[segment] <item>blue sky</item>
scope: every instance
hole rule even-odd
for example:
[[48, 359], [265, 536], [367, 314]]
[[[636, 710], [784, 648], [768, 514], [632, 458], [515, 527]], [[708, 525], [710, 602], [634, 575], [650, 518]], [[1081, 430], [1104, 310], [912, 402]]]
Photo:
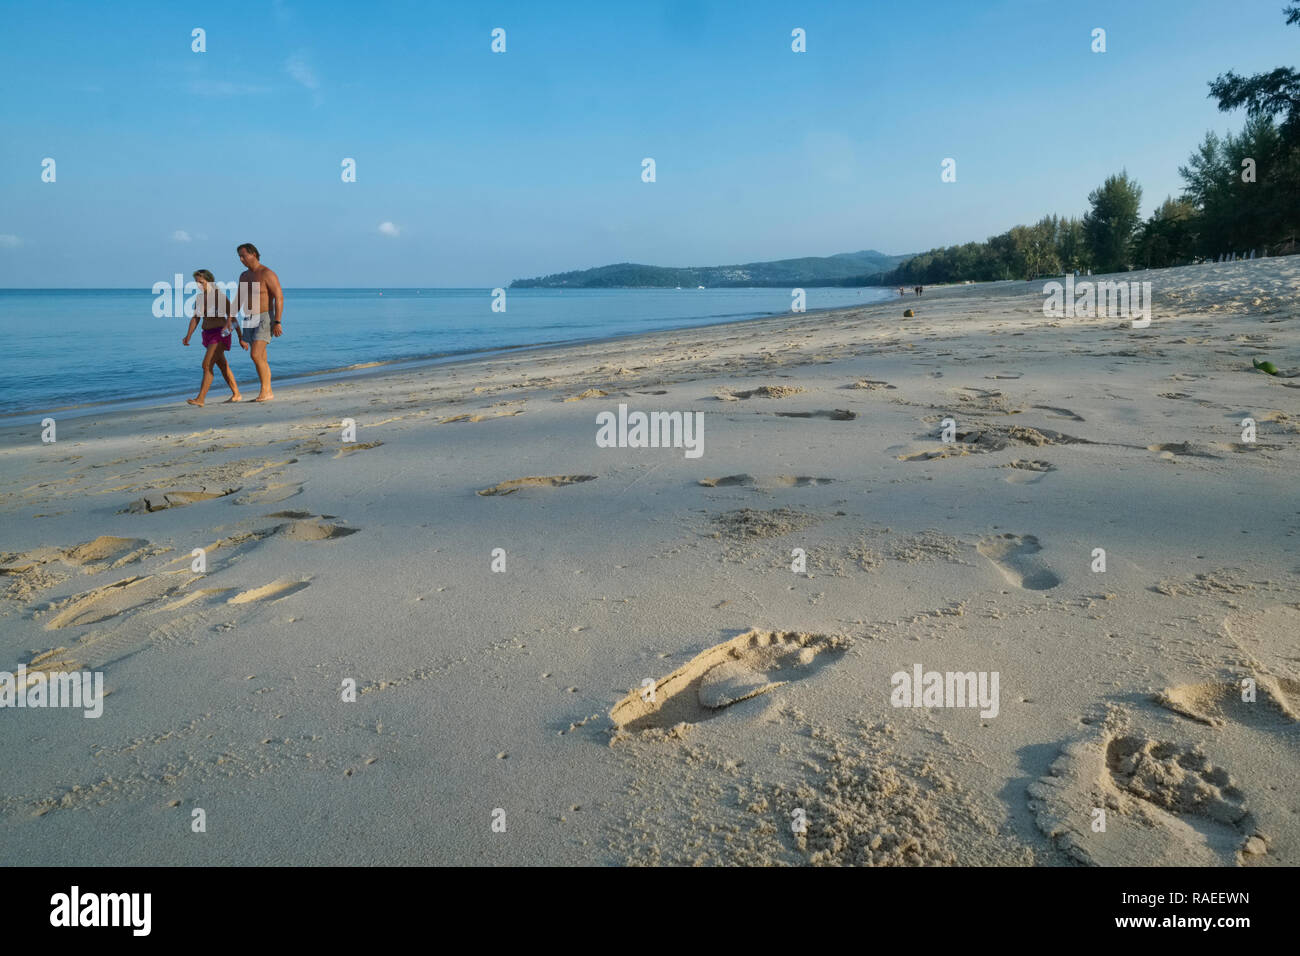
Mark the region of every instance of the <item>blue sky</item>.
[[[1144, 212], [1181, 187], [1177, 171], [1207, 130], [1237, 129], [1243, 116], [1217, 112], [1205, 83], [1228, 68], [1247, 73], [1298, 63], [1300, 30], [1284, 25], [1281, 0], [1132, 0], [1087, 3], [951, 0], [901, 4], [869, 2], [431, 2], [27, 3], [0, 1], [0, 287], [141, 287], [202, 266], [233, 279], [237, 243], [252, 240], [288, 286], [497, 286], [519, 278], [622, 261], [669, 265], [710, 265], [875, 248], [895, 254], [983, 238], [1049, 213], [1082, 214], [1088, 191], [1123, 167], [1144, 186]], [[1107, 53], [1090, 52], [1092, 28], [1107, 30]], [[957, 183], [939, 181], [944, 157], [957, 160]], [[491, 30], [505, 28], [507, 53], [491, 53]], [[641, 182], [642, 158], [656, 159], [657, 182]], [[357, 183], [339, 178], [344, 157], [357, 160]], [[205, 29], [207, 53], [191, 52], [191, 30]], [[807, 31], [807, 53], [789, 48], [795, 26]], [[40, 181], [45, 157], [56, 160], [56, 183]]]

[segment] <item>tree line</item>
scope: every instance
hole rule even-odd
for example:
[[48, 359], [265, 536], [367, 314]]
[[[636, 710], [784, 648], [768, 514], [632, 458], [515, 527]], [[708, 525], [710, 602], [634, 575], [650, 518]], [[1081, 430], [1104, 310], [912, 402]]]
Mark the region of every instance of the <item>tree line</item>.
[[[1300, 71], [1280, 68], [1244, 78], [1230, 71], [1209, 82], [1210, 94], [1222, 112], [1244, 107], [1248, 118], [1240, 133], [1220, 136], [1211, 131], [1178, 172], [1185, 183], [1181, 197], [1167, 197], [1144, 222], [1140, 215], [1142, 187], [1124, 171], [1109, 177], [1088, 195], [1089, 209], [1081, 218], [1048, 216], [1029, 226], [1020, 225], [985, 241], [934, 249], [914, 257], [893, 270], [870, 277], [869, 284], [912, 285], [1022, 278], [1089, 270], [1103, 273], [1212, 261], [1226, 254], [1282, 254], [1294, 252], [1300, 232]], [[1300, 25], [1300, 3], [1292, 3], [1284, 9], [1287, 25]]]

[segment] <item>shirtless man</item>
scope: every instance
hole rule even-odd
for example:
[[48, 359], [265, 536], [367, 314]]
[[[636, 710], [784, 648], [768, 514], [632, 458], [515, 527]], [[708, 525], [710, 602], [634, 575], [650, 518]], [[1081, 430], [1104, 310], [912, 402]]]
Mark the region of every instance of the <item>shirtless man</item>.
[[271, 375], [266, 356], [266, 348], [272, 336], [278, 337], [282, 334], [283, 292], [276, 273], [261, 263], [258, 249], [251, 242], [237, 246], [237, 254], [245, 269], [239, 280], [234, 306], [236, 311], [242, 310], [246, 314], [242, 323], [244, 339], [250, 343], [250, 354], [257, 370], [260, 382], [260, 391], [254, 403], [272, 400]]

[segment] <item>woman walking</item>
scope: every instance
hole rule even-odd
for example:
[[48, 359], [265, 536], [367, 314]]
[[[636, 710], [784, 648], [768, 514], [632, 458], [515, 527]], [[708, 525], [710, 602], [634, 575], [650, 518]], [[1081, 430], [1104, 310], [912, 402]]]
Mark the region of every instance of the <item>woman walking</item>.
[[224, 354], [231, 346], [232, 326], [241, 346], [247, 350], [248, 346], [243, 339], [237, 323], [233, 322], [234, 311], [226, 294], [216, 287], [213, 273], [201, 268], [192, 275], [201, 288], [195, 303], [195, 312], [190, 321], [189, 329], [182, 342], [187, 347], [200, 319], [203, 324], [201, 341], [205, 349], [202, 365], [203, 372], [200, 389], [196, 398], [187, 399], [187, 403], [200, 407], [204, 405], [207, 392], [214, 379], [213, 366], [219, 368], [232, 393], [227, 402], [239, 402], [241, 397], [237, 383]]

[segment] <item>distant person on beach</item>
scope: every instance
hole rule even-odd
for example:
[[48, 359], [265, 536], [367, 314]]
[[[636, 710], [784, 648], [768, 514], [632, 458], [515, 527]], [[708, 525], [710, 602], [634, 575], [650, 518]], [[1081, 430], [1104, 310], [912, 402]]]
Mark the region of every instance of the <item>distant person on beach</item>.
[[[214, 274], [204, 268], [193, 273], [193, 277], [200, 286], [200, 293], [195, 302], [195, 314], [191, 317], [188, 331], [183, 340], [183, 345], [188, 346], [197, 325], [202, 321], [202, 343], [205, 349], [202, 365], [203, 375], [197, 398], [186, 399], [189, 404], [201, 407], [205, 404], [206, 395], [214, 379], [213, 366], [219, 368], [232, 393], [227, 403], [242, 401], [238, 386], [224, 353], [231, 348], [232, 325], [239, 332], [233, 321], [235, 312], [228, 297], [214, 285]], [[241, 347], [248, 348], [241, 335], [239, 339]]]
[[244, 337], [250, 344], [250, 354], [257, 370], [260, 382], [260, 392], [253, 402], [264, 402], [272, 399], [271, 374], [266, 356], [267, 345], [273, 336], [278, 337], [282, 334], [283, 292], [276, 273], [261, 263], [258, 249], [251, 242], [237, 246], [237, 254], [245, 269], [239, 280], [235, 305], [236, 311], [242, 310], [246, 316], [243, 321]]
[[915, 287], [914, 291], [917, 296], [922, 295], [923, 287], [919, 285]]
[[898, 292], [900, 296], [904, 296], [905, 295], [905, 291], [903, 287], [899, 287]]

